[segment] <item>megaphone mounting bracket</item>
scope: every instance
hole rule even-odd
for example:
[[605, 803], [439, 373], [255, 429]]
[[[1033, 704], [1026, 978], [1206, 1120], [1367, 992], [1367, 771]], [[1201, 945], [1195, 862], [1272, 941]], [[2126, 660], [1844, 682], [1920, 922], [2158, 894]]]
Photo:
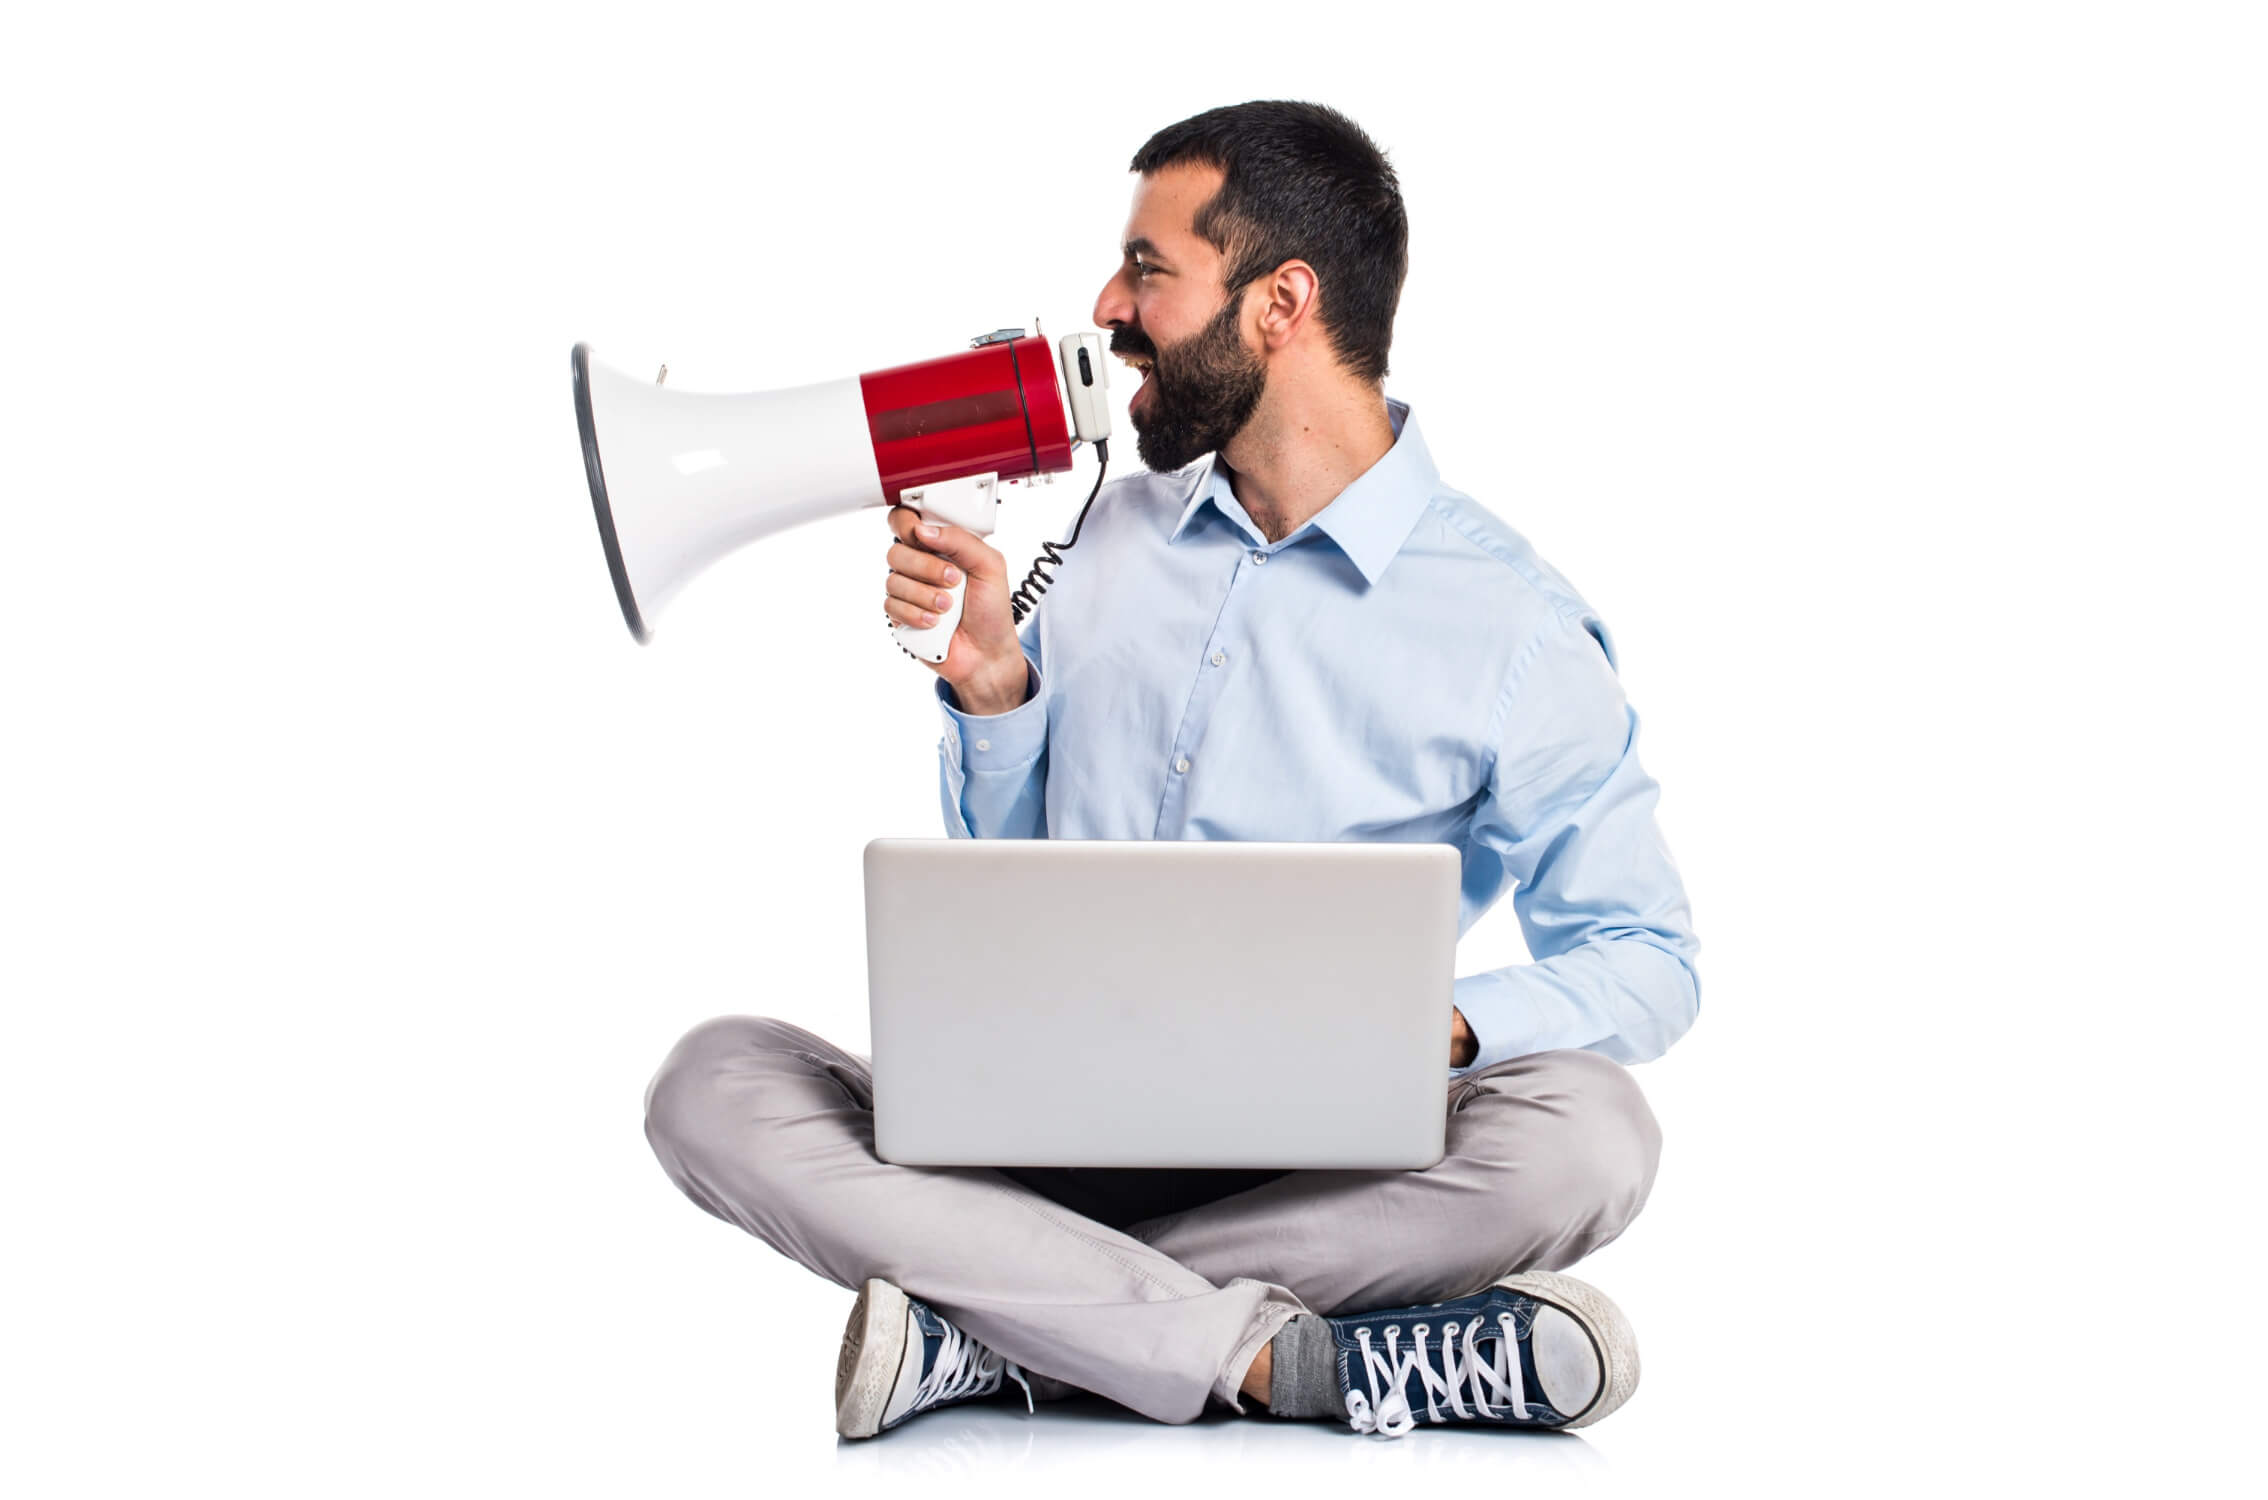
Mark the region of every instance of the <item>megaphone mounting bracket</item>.
[[997, 492], [998, 476], [995, 471], [927, 483], [902, 490], [900, 501], [929, 516], [982, 535], [989, 535], [996, 528], [998, 504]]

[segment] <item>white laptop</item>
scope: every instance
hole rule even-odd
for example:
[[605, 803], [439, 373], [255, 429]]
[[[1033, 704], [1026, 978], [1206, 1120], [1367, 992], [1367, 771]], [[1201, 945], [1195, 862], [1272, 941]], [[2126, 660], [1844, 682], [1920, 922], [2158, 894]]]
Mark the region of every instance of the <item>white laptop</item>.
[[1426, 1168], [1443, 1158], [1461, 858], [1450, 844], [882, 838], [866, 845], [864, 863], [877, 1154], [904, 1165], [1227, 1168]]

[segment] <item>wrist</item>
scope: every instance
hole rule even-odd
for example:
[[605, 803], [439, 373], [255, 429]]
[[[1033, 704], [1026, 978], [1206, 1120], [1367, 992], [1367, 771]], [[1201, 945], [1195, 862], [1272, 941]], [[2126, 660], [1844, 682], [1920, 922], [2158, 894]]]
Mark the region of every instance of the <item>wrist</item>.
[[994, 716], [1012, 711], [1027, 702], [1030, 694], [1030, 674], [1028, 661], [1019, 653], [1011, 676], [973, 678], [967, 685], [955, 685], [954, 694], [964, 714], [980, 717]]

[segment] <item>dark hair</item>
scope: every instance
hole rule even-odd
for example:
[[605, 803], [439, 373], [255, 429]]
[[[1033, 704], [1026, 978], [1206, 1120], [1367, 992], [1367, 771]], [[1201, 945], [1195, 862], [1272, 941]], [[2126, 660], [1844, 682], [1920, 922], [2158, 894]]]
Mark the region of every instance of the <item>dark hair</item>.
[[1380, 148], [1346, 115], [1323, 105], [1294, 101], [1255, 101], [1209, 110], [1158, 131], [1136, 152], [1129, 169], [1146, 175], [1182, 162], [1210, 165], [1224, 172], [1223, 186], [1195, 215], [1193, 230], [1225, 256], [1225, 287], [1231, 297], [1290, 258], [1303, 259], [1315, 269], [1320, 285], [1317, 315], [1339, 362], [1359, 378], [1375, 382], [1385, 377], [1394, 315], [1407, 269], [1407, 221], [1395, 173]]

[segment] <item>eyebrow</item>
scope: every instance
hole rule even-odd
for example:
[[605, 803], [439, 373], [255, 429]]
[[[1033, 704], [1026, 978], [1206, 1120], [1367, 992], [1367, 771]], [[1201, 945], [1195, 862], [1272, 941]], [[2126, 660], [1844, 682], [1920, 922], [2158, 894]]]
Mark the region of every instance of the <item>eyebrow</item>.
[[1146, 237], [1138, 236], [1127, 241], [1122, 248], [1123, 255], [1130, 258], [1138, 254], [1145, 254], [1154, 259], [1162, 261], [1166, 259], [1152, 241]]

